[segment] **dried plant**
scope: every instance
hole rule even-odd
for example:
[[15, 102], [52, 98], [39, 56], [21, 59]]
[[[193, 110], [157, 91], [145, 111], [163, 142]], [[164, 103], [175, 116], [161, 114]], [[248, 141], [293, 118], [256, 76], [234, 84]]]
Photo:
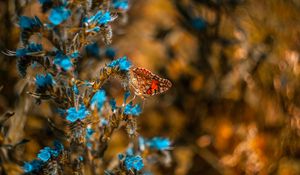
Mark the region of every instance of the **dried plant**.
[[[44, 22], [37, 16], [31, 17], [23, 16], [19, 17], [20, 37], [20, 47], [15, 51], [4, 51], [6, 55], [17, 57], [17, 67], [21, 77], [28, 78], [28, 69], [38, 69], [34, 79], [34, 90], [26, 92], [36, 100], [37, 107], [43, 103], [50, 103], [55, 112], [52, 116], [48, 118], [48, 122], [57, 137], [52, 146], [41, 148], [35, 160], [24, 162], [23, 169], [25, 174], [141, 174], [146, 173], [153, 162], [159, 162], [166, 165], [170, 163], [170, 156], [168, 152], [171, 148], [170, 139], [158, 137], [151, 139], [145, 139], [138, 135], [137, 119], [142, 112], [142, 106], [136, 103], [137, 98], [144, 100], [148, 97], [165, 92], [172, 86], [171, 82], [156, 75], [145, 69], [136, 67], [131, 62], [126, 56], [112, 61], [102, 67], [95, 80], [79, 80], [79, 71], [80, 64], [84, 58], [84, 50], [90, 50], [95, 53], [98, 48], [92, 43], [101, 39], [105, 45], [111, 44], [113, 31], [111, 25], [120, 15], [124, 15], [129, 8], [128, 0], [76, 0], [72, 1], [62, 0], [40, 0], [42, 11], [48, 18]], [[108, 148], [110, 139], [115, 131], [121, 128], [126, 128], [130, 144], [126, 153], [116, 155], [113, 166], [107, 167], [112, 163], [103, 161], [103, 156]], [[124, 93], [124, 99], [121, 105], [117, 105], [116, 100], [108, 94], [103, 86], [107, 80], [113, 78], [120, 78]], [[63, 122], [56, 122], [55, 118], [63, 118]]]

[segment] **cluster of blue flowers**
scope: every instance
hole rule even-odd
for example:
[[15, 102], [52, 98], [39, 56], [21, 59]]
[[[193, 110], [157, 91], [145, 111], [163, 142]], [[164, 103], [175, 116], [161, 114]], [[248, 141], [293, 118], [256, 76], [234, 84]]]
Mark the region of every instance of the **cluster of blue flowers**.
[[[60, 3], [55, 3], [51, 0], [39, 0], [40, 3], [43, 7], [49, 5], [49, 6], [47, 9], [51, 8], [50, 13], [48, 17], [48, 19], [51, 23], [52, 25], [56, 26], [67, 20], [71, 15], [71, 10], [70, 10], [66, 7], [67, 5], [67, 0], [62, 0], [58, 2]], [[56, 5], [53, 7], [51, 6]]]
[[68, 71], [69, 70], [72, 68], [73, 64], [69, 56], [62, 54], [64, 53], [58, 52], [55, 57], [54, 60], [54, 64], [58, 66], [64, 70]]
[[37, 44], [32, 42], [33, 43], [28, 44], [25, 48], [20, 48], [16, 50], [16, 55], [17, 57], [21, 57], [25, 56], [30, 55], [33, 53], [39, 52], [43, 50], [43, 48], [41, 44]]
[[105, 56], [109, 58], [115, 58], [116, 54], [116, 49], [112, 47], [107, 47], [109, 48], [106, 48], [105, 52]]
[[[156, 137], [155, 137], [151, 139], [144, 139], [143, 137], [139, 137], [138, 139], [139, 147], [138, 152], [134, 153], [134, 151], [133, 147], [128, 148], [126, 152], [126, 154], [119, 154], [118, 156], [120, 161], [124, 163], [123, 164], [125, 167], [127, 171], [132, 170], [140, 171], [144, 167], [143, 158], [138, 154], [143, 154], [143, 152], [147, 149], [145, 148], [161, 151], [166, 151], [170, 149], [171, 143], [169, 139], [168, 138]], [[144, 173], [144, 174], [151, 173], [145, 170]], [[145, 158], [146, 161], [149, 159]]]
[[[79, 83], [75, 83], [69, 86], [60, 80], [55, 81], [52, 76], [59, 77], [60, 73], [66, 71], [71, 71], [64, 75], [68, 76], [72, 73], [77, 74], [73, 65], [77, 63], [76, 60], [80, 55], [77, 46], [69, 48], [66, 45], [53, 43], [56, 47], [50, 52], [43, 50], [42, 44], [29, 43], [30, 36], [35, 32], [42, 35], [44, 30], [54, 30], [54, 33], [60, 33], [60, 27], [64, 27], [63, 23], [67, 21], [75, 12], [71, 12], [73, 5], [73, 1], [63, 0], [56, 1], [50, 0], [38, 0], [42, 4], [43, 12], [48, 12], [48, 22], [44, 25], [37, 16], [32, 18], [21, 15], [19, 23], [25, 38], [23, 43], [27, 47], [16, 49], [16, 55], [20, 61], [21, 66], [27, 66], [34, 61], [43, 64], [43, 63], [34, 58], [28, 56], [43, 56], [46, 63], [45, 70], [50, 67], [54, 70], [52, 75], [49, 73], [36, 75], [35, 83], [37, 88], [37, 92], [43, 94], [47, 88], [56, 85], [68, 86], [65, 93], [70, 97], [74, 94], [74, 99], [70, 98], [69, 103], [80, 104], [73, 106], [63, 106], [64, 109], [57, 110], [65, 117], [65, 119], [71, 123], [82, 121], [91, 114], [90, 110], [97, 109], [100, 113], [108, 97], [103, 89], [95, 89], [92, 83], [87, 82], [88, 86], [92, 88], [93, 92], [98, 90], [90, 99], [90, 107], [85, 106], [82, 101], [86, 102], [86, 96], [81, 96], [78, 87], [81, 91], [86, 90]], [[25, 162], [23, 168], [25, 173], [39, 173], [46, 167], [47, 163], [52, 163], [59, 160], [65, 151], [63, 145], [58, 142], [54, 142], [54, 148], [46, 147], [40, 150], [37, 155], [37, 159], [30, 162]], [[100, 9], [91, 16], [87, 15], [90, 13], [80, 14], [84, 18], [79, 22], [80, 30], [79, 34], [93, 32], [100, 32], [100, 28], [105, 27], [110, 29], [109, 23], [115, 19], [115, 15], [106, 10]], [[126, 154], [118, 156], [122, 165], [122, 171], [141, 171], [144, 166], [141, 149], [134, 153], [133, 149], [128, 149]], [[122, 106], [117, 106], [115, 99], [110, 99], [109, 103], [114, 114], [119, 114], [119, 111], [126, 115], [139, 116], [142, 111], [141, 106], [132, 102], [126, 102], [131, 93], [127, 90], [124, 95], [124, 100]], [[170, 149], [170, 140], [166, 138], [155, 137], [149, 140], [140, 139], [140, 144], [150, 149], [155, 149], [161, 151]], [[132, 64], [127, 57], [123, 57], [114, 60], [108, 64], [105, 70], [125, 74], [130, 70]], [[92, 149], [92, 136], [96, 131], [90, 128], [90, 124], [86, 127], [80, 123], [80, 132], [72, 129], [71, 134], [83, 137], [88, 148]], [[110, 8], [115, 8], [118, 13], [121, 10], [127, 10], [129, 7], [128, 0], [112, 0]], [[87, 53], [98, 58], [100, 55], [100, 50], [96, 42], [85, 47]], [[115, 48], [107, 47], [105, 53], [106, 57], [113, 59], [116, 54]], [[107, 120], [103, 117], [100, 118], [101, 125], [109, 128], [113, 120]], [[129, 121], [133, 118], [129, 117], [125, 119], [130, 127], [131, 122], [135, 122], [135, 120]], [[75, 75], [73, 80], [66, 78], [70, 82], [76, 82]], [[122, 116], [117, 120], [125, 120]], [[83, 157], [79, 156], [80, 161], [83, 161]], [[63, 38], [58, 43], [64, 43]], [[53, 64], [48, 64], [48, 61], [52, 61]], [[132, 130], [135, 130], [136, 125], [134, 125]], [[92, 91], [87, 90], [88, 94]], [[43, 31], [39, 29], [43, 27]], [[84, 44], [91, 42], [84, 42]]]
[[121, 58], [120, 58], [113, 61], [107, 66], [110, 67], [117, 67], [122, 71], [128, 71], [131, 67], [132, 65], [130, 61], [128, 60], [126, 56]]
[[41, 169], [44, 164], [48, 162], [51, 158], [57, 158], [64, 149], [64, 147], [60, 142], [56, 141], [54, 141], [54, 148], [46, 147], [41, 150], [40, 151], [38, 155], [36, 156], [39, 158], [30, 162], [25, 162], [23, 168], [25, 173], [28, 173], [37, 172]]
[[94, 24], [92, 25], [102, 25], [107, 24], [107, 23], [112, 21], [114, 19], [111, 16], [109, 11], [105, 12], [104, 12], [100, 10], [101, 11], [99, 11], [94, 15], [89, 18], [85, 18], [84, 21], [86, 24], [90, 25]]
[[157, 137], [155, 137], [151, 139], [146, 142], [146, 146], [147, 144], [150, 148], [160, 150], [160, 151], [165, 150], [169, 150], [171, 145], [171, 143], [169, 139], [167, 138]]
[[37, 155], [39, 159], [43, 161], [43, 162], [47, 162], [51, 157], [52, 156], [57, 157], [59, 154], [58, 150], [52, 149], [49, 147], [45, 147], [41, 150], [40, 151], [38, 155]]
[[43, 24], [37, 16], [36, 16], [33, 18], [32, 18], [25, 16], [21, 16], [19, 20], [19, 25], [22, 30], [30, 30], [34, 28], [39, 28], [43, 26]]
[[102, 106], [103, 106], [105, 101], [106, 101], [106, 94], [104, 90], [101, 90], [97, 91], [94, 95], [91, 100], [91, 106], [93, 110], [96, 106], [99, 112], [100, 110], [101, 112]]
[[140, 105], [138, 104], [134, 105], [131, 103], [130, 103], [126, 105], [124, 109], [124, 114], [129, 115], [138, 116], [140, 115], [142, 111]]
[[83, 20], [84, 24], [88, 27], [93, 27], [86, 30], [87, 33], [92, 32], [98, 32], [100, 31], [100, 27], [101, 25], [105, 25], [114, 20], [114, 18], [112, 18], [110, 12], [108, 11], [104, 12], [100, 10], [96, 13], [96, 14], [88, 18], [89, 17], [84, 18]]
[[159, 137], [155, 137], [151, 139], [146, 139], [146, 141], [143, 137], [139, 137], [139, 146], [141, 150], [144, 150], [146, 146], [150, 148], [151, 149], [159, 150], [160, 151], [169, 150], [171, 145], [171, 141], [167, 138]]
[[[85, 47], [85, 49], [87, 56], [95, 57], [96, 58], [100, 58], [100, 50], [102, 50], [97, 43], [98, 42], [94, 42], [90, 44]], [[112, 47], [106, 47], [108, 48], [103, 48], [105, 56], [106, 57], [111, 59], [115, 58], [116, 54], [116, 49]]]
[[39, 160], [34, 160], [30, 162], [25, 162], [23, 166], [23, 169], [25, 173], [27, 173], [36, 172], [40, 170], [43, 164], [43, 161]]
[[87, 116], [90, 114], [90, 113], [86, 107], [83, 104], [79, 105], [78, 109], [74, 108], [76, 107], [72, 107], [67, 110], [67, 114], [66, 119], [71, 122], [74, 122], [78, 120], [82, 120]]
[[[143, 159], [139, 154], [139, 153], [134, 154], [134, 151], [132, 147], [131, 147], [127, 149], [126, 154], [119, 154], [118, 156], [120, 161], [124, 162], [124, 165], [127, 171], [132, 170], [141, 171], [144, 166]], [[157, 137], [151, 138], [153, 139], [146, 140], [142, 137], [139, 137], [139, 147], [141, 152], [145, 151], [146, 146], [151, 149], [155, 149], [160, 151], [169, 150], [171, 145], [171, 143], [169, 139], [167, 138]]]
[[87, 45], [85, 48], [87, 55], [90, 56], [98, 58], [100, 57], [100, 50], [98, 45], [97, 42], [94, 42], [94, 43]]
[[36, 81], [35, 81], [37, 88], [44, 88], [48, 86], [53, 86], [51, 85], [55, 84], [55, 80], [53, 78], [51, 74], [48, 73], [45, 75], [40, 74], [36, 75]]
[[139, 155], [134, 155], [132, 148], [129, 148], [127, 151], [125, 157], [124, 154], [120, 154], [118, 155], [119, 159], [119, 160], [124, 162], [124, 165], [127, 170], [135, 170], [139, 171], [144, 167], [143, 158]]
[[128, 0], [113, 0], [113, 4], [112, 4], [115, 9], [128, 10], [129, 6], [128, 4]]
[[136, 169], [134, 170], [140, 171], [144, 166], [142, 157], [138, 155], [137, 156], [133, 156], [133, 155], [131, 156], [126, 156], [124, 161], [126, 169], [129, 170]]
[[206, 21], [202, 18], [198, 17], [194, 17], [196, 18], [192, 19], [191, 24], [192, 22], [192, 27], [197, 30], [201, 30], [205, 29], [207, 25]]
[[71, 15], [71, 11], [64, 6], [58, 6], [60, 7], [56, 7], [52, 9], [51, 8], [50, 14], [48, 18], [50, 22], [54, 25], [58, 25], [62, 23], [62, 22], [67, 20]]

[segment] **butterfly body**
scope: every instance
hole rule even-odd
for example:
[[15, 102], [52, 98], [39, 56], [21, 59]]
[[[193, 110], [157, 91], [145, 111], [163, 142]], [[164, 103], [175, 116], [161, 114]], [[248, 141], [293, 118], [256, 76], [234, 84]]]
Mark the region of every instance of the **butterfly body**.
[[159, 94], [163, 93], [169, 89], [172, 85], [172, 84], [169, 80], [162, 78], [148, 70], [144, 68], [140, 68], [136, 67], [130, 70], [130, 83], [134, 89], [137, 96], [138, 95], [144, 97], [148, 97]]
[[156, 80], [152, 80], [151, 86], [150, 86], [146, 92], [148, 95], [154, 94], [155, 93], [159, 90], [159, 82]]

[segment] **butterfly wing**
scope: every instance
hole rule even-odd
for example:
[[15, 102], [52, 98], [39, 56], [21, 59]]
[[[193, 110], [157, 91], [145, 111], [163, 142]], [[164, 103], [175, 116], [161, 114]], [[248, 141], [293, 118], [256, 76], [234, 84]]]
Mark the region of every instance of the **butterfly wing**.
[[162, 78], [148, 70], [143, 68], [132, 68], [130, 74], [130, 84], [132, 85], [135, 90], [136, 94], [145, 97], [147, 97], [155, 95], [160, 94], [168, 90], [172, 85], [172, 84], [169, 80]]

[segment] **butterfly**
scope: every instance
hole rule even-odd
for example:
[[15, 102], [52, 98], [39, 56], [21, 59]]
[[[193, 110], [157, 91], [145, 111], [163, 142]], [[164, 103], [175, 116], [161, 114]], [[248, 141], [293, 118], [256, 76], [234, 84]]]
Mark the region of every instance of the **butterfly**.
[[148, 97], [163, 93], [169, 89], [171, 88], [172, 84], [170, 80], [162, 78], [159, 76], [144, 68], [134, 67], [130, 69], [130, 85], [134, 88], [136, 95], [144, 97]]

